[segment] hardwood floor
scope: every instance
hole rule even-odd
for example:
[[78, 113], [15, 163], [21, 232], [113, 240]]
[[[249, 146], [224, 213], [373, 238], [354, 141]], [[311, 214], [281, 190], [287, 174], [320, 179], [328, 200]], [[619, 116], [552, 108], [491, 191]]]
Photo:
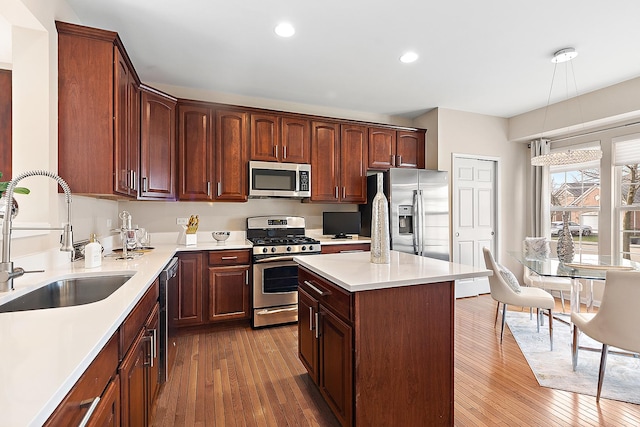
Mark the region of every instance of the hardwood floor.
[[[178, 337], [178, 352], [170, 380], [164, 385], [156, 406], [154, 426], [339, 426], [315, 387], [307, 376], [297, 356], [297, 325], [290, 325], [257, 330], [238, 326]], [[640, 426], [640, 406], [603, 399], [597, 405], [594, 397], [540, 387], [509, 330], [505, 330], [503, 345], [499, 344], [499, 328], [494, 328], [495, 303], [489, 295], [456, 300], [455, 374], [455, 426], [512, 426], [516, 425], [565, 426]], [[554, 328], [567, 327], [558, 322]]]

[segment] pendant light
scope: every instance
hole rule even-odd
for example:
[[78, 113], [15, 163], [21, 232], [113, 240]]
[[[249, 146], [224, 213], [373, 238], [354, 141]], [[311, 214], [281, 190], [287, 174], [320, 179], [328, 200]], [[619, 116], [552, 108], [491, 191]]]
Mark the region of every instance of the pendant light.
[[[531, 158], [531, 164], [534, 166], [543, 166], [564, 165], [590, 162], [598, 160], [602, 157], [602, 151], [599, 149], [578, 149], [574, 150], [558, 151], [540, 155]], [[573, 47], [569, 47], [556, 51], [551, 60], [555, 65], [550, 89], [547, 104], [544, 115], [543, 128], [542, 126], [543, 133], [549, 107], [551, 95], [555, 78], [557, 64], [562, 63], [569, 62], [577, 56], [578, 52]], [[576, 87], [576, 97], [578, 96], [573, 67], [571, 67], [571, 71], [574, 83]]]

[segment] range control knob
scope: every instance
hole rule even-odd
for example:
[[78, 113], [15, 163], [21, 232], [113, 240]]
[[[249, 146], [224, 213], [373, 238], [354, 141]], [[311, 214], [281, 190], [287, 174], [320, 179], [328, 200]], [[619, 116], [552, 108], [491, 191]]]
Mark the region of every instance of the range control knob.
[[268, 251], [268, 250], [266, 247], [262, 249], [263, 254], [264, 253], [267, 253]]
[[289, 252], [293, 251], [292, 250], [292, 249], [289, 245], [286, 250]]
[[276, 252], [276, 247], [272, 247], [271, 250], [271, 252]]
[[310, 251], [314, 250], [313, 246], [311, 245], [310, 244], [309, 249]]
[[304, 251], [306, 250], [306, 246], [302, 246], [301, 250]]

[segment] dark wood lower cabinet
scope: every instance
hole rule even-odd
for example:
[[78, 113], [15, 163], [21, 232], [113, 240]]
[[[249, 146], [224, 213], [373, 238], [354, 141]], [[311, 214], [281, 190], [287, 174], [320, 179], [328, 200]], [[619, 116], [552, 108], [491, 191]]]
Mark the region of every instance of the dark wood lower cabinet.
[[298, 290], [298, 320], [299, 358], [305, 367], [314, 383], [318, 384], [318, 340], [316, 334], [316, 322], [315, 318], [318, 312], [318, 301], [302, 289]]
[[454, 303], [453, 282], [441, 282], [350, 293], [327, 280], [303, 268], [299, 268], [299, 357], [330, 408], [343, 426], [370, 426], [374, 425], [405, 426], [452, 426], [454, 410], [453, 401], [453, 371]]
[[203, 253], [199, 252], [192, 253], [183, 253], [179, 254], [178, 286], [168, 290], [170, 292], [169, 315], [169, 320], [173, 327], [200, 325], [204, 322], [203, 305]]
[[122, 422], [122, 427], [131, 426], [143, 426], [147, 425], [145, 386], [147, 348], [146, 331], [141, 329], [129, 352], [121, 364], [120, 374], [121, 380]]
[[121, 425], [120, 402], [120, 385], [119, 376], [117, 376], [113, 382], [107, 387], [99, 404], [87, 425], [89, 427], [117, 427]]
[[352, 425], [353, 385], [353, 354], [352, 327], [334, 314], [331, 309], [320, 304], [318, 325], [319, 331], [319, 363], [320, 367], [318, 385], [326, 401], [342, 425]]
[[249, 266], [243, 266], [217, 267], [209, 267], [209, 320], [214, 321], [240, 319], [246, 319], [250, 317], [249, 300]]

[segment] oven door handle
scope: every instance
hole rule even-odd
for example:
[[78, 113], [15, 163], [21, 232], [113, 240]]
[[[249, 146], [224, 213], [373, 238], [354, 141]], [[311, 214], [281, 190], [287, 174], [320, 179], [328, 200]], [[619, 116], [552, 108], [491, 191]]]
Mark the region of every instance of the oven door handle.
[[256, 315], [265, 315], [279, 313], [284, 312], [288, 312], [297, 311], [299, 307], [294, 307], [279, 309], [274, 309], [272, 310], [266, 309], [256, 312]]
[[254, 263], [265, 263], [281, 261], [291, 261], [293, 260], [293, 256], [278, 256], [274, 257], [266, 258], [263, 259], [255, 260]]

